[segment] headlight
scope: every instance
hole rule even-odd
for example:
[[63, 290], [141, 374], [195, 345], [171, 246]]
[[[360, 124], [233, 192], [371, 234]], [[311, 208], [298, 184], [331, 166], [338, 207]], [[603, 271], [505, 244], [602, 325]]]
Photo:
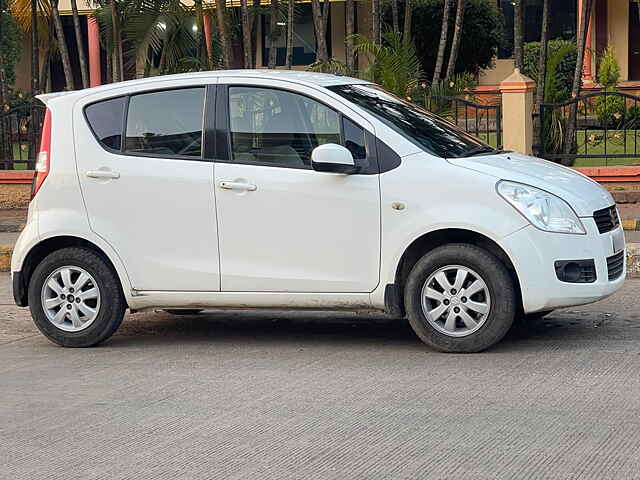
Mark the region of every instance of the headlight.
[[569, 205], [562, 199], [548, 192], [525, 184], [507, 181], [500, 181], [497, 185], [497, 192], [536, 227], [547, 232], [578, 234], [586, 234], [583, 224]]

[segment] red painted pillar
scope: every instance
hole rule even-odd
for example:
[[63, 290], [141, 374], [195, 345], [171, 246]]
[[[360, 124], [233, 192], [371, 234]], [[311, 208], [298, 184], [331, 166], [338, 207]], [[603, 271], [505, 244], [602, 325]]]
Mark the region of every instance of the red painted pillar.
[[207, 12], [203, 16], [203, 20], [205, 39], [206, 46], [208, 58], [211, 59], [213, 58], [213, 54], [212, 47], [213, 49], [212, 34], [212, 30], [211, 17]]
[[92, 87], [101, 85], [101, 69], [100, 48], [99, 27], [94, 17], [87, 16], [88, 28], [88, 39], [89, 61], [89, 66], [90, 86]]
[[[588, 19], [586, 46], [584, 56], [582, 81], [583, 79], [583, 84], [593, 84], [592, 65], [591, 45], [592, 33], [592, 18], [594, 7], [592, 7], [591, 14]], [[580, 31], [581, 13], [583, 0], [578, 0], [578, 13], [577, 17], [578, 25], [578, 35]]]

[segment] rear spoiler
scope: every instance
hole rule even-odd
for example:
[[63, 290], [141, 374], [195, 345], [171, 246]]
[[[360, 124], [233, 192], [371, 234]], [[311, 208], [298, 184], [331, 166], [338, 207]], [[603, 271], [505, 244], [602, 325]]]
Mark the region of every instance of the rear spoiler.
[[61, 92], [56, 92], [45, 94], [36, 95], [36, 98], [43, 102], [46, 106], [47, 105], [49, 101], [55, 98], [70, 94], [75, 93], [75, 91], [63, 91]]

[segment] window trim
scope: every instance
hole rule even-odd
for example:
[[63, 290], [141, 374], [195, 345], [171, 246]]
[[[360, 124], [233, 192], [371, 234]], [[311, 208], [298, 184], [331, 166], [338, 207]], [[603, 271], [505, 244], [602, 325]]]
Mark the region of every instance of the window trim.
[[[226, 147], [225, 158], [219, 158], [218, 154], [213, 162], [236, 164], [304, 170], [313, 170], [311, 165], [297, 166], [293, 165], [272, 163], [268, 164], [250, 161], [237, 161], [233, 159], [233, 148], [231, 134], [229, 100], [229, 88], [233, 87], [256, 88], [282, 91], [288, 93], [298, 95], [309, 99], [316, 102], [333, 111], [338, 115], [340, 128], [340, 145], [344, 147], [344, 126], [343, 119], [346, 118], [358, 127], [362, 129], [365, 134], [365, 140], [366, 158], [376, 171], [371, 173], [377, 174], [379, 171], [377, 159], [377, 155], [370, 148], [369, 142], [366, 141], [368, 130], [361, 125], [360, 123], [345, 115], [340, 111], [330, 106], [325, 102], [309, 95], [298, 91], [277, 86], [267, 86], [251, 84], [243, 82], [241, 83], [232, 83], [218, 84], [219, 92], [217, 96], [219, 100], [216, 110], [216, 131], [219, 134], [226, 134]], [[218, 142], [222, 143], [222, 139], [218, 137]]]
[[[212, 156], [211, 146], [206, 144], [211, 141], [207, 136], [212, 134], [207, 129], [210, 112], [210, 95], [213, 99], [213, 109], [215, 113], [216, 84], [205, 83], [203, 84], [198, 84], [175, 87], [162, 87], [105, 97], [87, 104], [83, 106], [83, 116], [98, 145], [106, 151], [116, 155], [132, 157], [152, 158], [164, 160], [174, 160], [206, 162], [212, 162], [212, 158], [206, 155], [208, 152]], [[202, 129], [201, 152], [199, 156], [156, 154], [141, 152], [134, 153], [128, 152], [124, 149], [126, 140], [126, 129], [129, 110], [130, 97], [152, 93], [189, 89], [194, 89], [197, 88], [204, 88], [204, 100], [202, 120]], [[113, 149], [102, 144], [92, 127], [87, 116], [86, 110], [89, 106], [117, 98], [125, 98], [125, 103], [123, 111], [123, 118], [121, 128], [121, 144], [119, 150]]]

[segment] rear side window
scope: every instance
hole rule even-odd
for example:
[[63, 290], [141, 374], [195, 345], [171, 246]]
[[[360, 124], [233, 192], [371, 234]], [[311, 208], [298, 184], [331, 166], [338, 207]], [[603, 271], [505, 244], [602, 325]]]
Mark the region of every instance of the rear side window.
[[130, 96], [127, 116], [125, 146], [125, 152], [135, 154], [139, 153], [156, 156], [183, 156], [200, 158], [202, 154], [203, 117], [205, 97], [205, 87], [198, 87], [146, 93]]
[[95, 103], [86, 107], [85, 112], [87, 120], [90, 126], [101, 145], [108, 148], [118, 150], [121, 148], [121, 138], [123, 126], [125, 103], [126, 105], [126, 97], [119, 97]]

